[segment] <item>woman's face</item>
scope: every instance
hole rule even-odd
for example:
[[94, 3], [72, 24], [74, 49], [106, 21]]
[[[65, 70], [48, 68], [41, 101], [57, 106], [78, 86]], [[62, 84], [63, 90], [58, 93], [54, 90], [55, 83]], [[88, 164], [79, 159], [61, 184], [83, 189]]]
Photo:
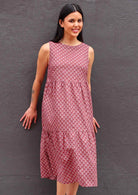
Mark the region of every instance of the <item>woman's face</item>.
[[75, 12], [73, 12], [69, 14], [69, 15], [64, 18], [64, 20], [63, 22], [60, 18], [59, 22], [60, 26], [64, 28], [64, 35], [73, 36], [77, 37], [82, 30], [83, 24], [82, 15], [77, 11]]

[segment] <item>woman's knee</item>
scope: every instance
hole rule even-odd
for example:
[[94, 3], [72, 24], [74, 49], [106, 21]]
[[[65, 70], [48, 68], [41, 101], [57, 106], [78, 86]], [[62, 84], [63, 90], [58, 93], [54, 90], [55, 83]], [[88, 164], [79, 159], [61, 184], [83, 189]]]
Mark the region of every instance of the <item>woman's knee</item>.
[[71, 183], [67, 185], [66, 191], [66, 195], [77, 195], [77, 191], [79, 186], [79, 183], [75, 182], [77, 183]]
[[65, 195], [66, 189], [66, 185], [57, 181], [57, 190], [56, 195]]

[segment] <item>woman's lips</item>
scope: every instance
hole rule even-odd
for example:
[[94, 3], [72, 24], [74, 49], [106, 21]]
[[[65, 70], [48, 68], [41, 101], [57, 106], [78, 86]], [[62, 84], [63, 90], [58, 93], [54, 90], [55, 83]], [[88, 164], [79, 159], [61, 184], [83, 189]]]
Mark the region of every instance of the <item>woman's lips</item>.
[[71, 30], [75, 33], [76, 33], [80, 30], [75, 29]]

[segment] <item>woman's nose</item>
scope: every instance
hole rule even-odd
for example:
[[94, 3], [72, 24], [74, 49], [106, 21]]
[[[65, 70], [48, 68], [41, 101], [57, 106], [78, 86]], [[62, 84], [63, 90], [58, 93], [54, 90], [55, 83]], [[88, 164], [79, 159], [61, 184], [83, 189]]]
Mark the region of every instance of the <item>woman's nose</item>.
[[75, 21], [74, 26], [78, 26], [78, 22], [76, 22]]

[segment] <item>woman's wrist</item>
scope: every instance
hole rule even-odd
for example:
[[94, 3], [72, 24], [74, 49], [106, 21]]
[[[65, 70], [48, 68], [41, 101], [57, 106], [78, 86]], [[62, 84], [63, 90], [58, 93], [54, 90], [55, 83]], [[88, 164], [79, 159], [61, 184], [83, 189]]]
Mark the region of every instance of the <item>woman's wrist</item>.
[[32, 106], [31, 104], [30, 107], [32, 110], [37, 110], [37, 108]]

